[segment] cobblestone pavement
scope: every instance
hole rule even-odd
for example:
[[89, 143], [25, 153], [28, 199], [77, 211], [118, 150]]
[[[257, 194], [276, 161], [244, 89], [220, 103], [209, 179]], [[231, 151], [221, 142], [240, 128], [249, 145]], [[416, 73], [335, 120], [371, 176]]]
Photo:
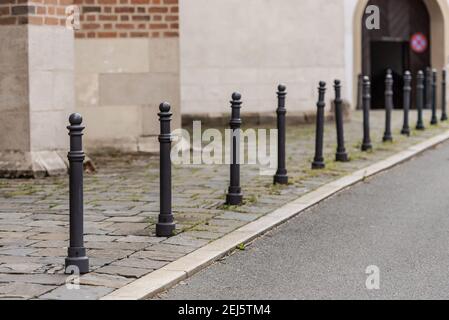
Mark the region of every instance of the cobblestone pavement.
[[[399, 135], [403, 113], [396, 111], [393, 115], [395, 142], [386, 144], [381, 143], [384, 121], [384, 112], [372, 112], [371, 122], [374, 153], [360, 153], [362, 125], [360, 112], [355, 112], [345, 126], [347, 145], [352, 161], [347, 163], [335, 163], [335, 125], [330, 122], [326, 124], [325, 145], [327, 169], [319, 171], [311, 171], [310, 166], [314, 150], [314, 125], [300, 125], [288, 128], [288, 167], [291, 183], [285, 187], [273, 186], [271, 176], [261, 176], [256, 165], [242, 165], [242, 185], [246, 203], [240, 207], [223, 206], [228, 180], [229, 166], [174, 166], [173, 171], [173, 198], [174, 212], [177, 224], [177, 234], [170, 238], [156, 238], [154, 232], [159, 207], [158, 158], [145, 155], [91, 154], [97, 165], [98, 173], [85, 175], [85, 243], [91, 263], [91, 273], [81, 277], [80, 290], [68, 290], [65, 285], [67, 277], [62, 273], [68, 242], [68, 177], [53, 177], [42, 179], [0, 180], [0, 298], [83, 299], [97, 299], [128, 283], [177, 259], [296, 198], [322, 185], [350, 172], [367, 166], [409, 146], [417, 143], [448, 129], [448, 124], [430, 128], [424, 132], [413, 132], [410, 139]], [[426, 110], [426, 125], [431, 115]], [[410, 122], [415, 124], [415, 111]]]

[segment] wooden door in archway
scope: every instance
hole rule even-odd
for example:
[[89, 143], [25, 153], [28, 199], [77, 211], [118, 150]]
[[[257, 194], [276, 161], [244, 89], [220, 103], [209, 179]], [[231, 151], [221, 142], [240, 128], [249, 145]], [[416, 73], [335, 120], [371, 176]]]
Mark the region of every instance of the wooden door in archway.
[[[423, 70], [430, 65], [431, 44], [430, 39], [430, 18], [426, 6], [422, 0], [370, 0], [368, 4], [377, 6], [380, 10], [380, 29], [368, 30], [365, 26], [365, 15], [362, 21], [362, 73], [371, 77], [372, 87], [372, 108], [384, 108], [385, 71], [392, 68], [394, 79], [394, 104], [396, 108], [402, 108], [402, 76], [405, 70], [410, 70], [415, 80], [418, 70]], [[412, 41], [418, 35], [423, 42]]]

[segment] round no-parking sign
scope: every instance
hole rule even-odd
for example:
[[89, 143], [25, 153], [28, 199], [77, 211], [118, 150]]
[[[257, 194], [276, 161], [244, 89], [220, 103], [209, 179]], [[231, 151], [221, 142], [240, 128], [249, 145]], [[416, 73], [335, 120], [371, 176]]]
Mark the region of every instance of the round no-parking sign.
[[428, 46], [428, 41], [426, 37], [423, 33], [415, 33], [411, 38], [411, 47], [414, 52], [418, 53], [422, 53], [426, 51]]

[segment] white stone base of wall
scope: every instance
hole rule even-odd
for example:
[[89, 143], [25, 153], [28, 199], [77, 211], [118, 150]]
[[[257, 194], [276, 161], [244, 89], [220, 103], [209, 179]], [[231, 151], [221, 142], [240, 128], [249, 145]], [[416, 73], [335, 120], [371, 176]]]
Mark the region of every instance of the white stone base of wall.
[[66, 174], [68, 166], [64, 156], [62, 152], [52, 151], [44, 151], [28, 152], [13, 151], [9, 152], [0, 152], [0, 177], [7, 178], [22, 178], [35, 177], [33, 178]]

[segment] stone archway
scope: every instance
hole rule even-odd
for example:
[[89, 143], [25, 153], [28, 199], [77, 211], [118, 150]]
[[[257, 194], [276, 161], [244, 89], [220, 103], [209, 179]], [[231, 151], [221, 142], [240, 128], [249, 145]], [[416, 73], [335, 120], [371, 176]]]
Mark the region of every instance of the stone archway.
[[[448, 60], [449, 46], [448, 36], [449, 36], [448, 28], [449, 8], [448, 3], [444, 0], [423, 0], [423, 1], [427, 8], [430, 18], [430, 39], [432, 44], [430, 55], [431, 65], [435, 68], [441, 69], [446, 66]], [[352, 77], [353, 83], [353, 105], [356, 106], [357, 96], [358, 75], [362, 73], [362, 18], [365, 14], [365, 9], [370, 0], [359, 0], [356, 6], [353, 19], [353, 36], [354, 64]]]

